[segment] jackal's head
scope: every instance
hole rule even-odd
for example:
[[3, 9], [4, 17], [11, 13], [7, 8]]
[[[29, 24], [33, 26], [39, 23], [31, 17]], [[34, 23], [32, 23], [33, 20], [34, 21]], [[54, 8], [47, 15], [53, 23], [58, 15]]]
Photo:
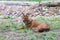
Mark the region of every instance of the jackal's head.
[[22, 18], [24, 23], [25, 22], [29, 20], [28, 14], [26, 14], [22, 13]]

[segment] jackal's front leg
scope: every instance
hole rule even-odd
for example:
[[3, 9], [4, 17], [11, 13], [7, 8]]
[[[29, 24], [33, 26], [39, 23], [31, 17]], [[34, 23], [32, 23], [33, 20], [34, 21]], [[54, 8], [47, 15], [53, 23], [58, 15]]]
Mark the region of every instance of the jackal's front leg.
[[19, 26], [21, 27], [17, 27], [17, 29], [24, 29], [26, 27], [24, 26]]
[[33, 28], [31, 29], [35, 32], [39, 32], [39, 29], [37, 28]]

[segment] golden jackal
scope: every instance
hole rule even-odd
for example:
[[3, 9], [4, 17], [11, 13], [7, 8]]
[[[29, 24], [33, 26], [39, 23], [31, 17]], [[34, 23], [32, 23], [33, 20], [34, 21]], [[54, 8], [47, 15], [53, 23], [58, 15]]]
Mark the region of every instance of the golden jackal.
[[26, 16], [24, 13], [22, 16], [23, 22], [24, 22], [26, 27], [28, 28], [32, 28], [34, 30], [32, 31], [38, 32], [49, 31], [50, 30], [50, 26], [48, 24], [41, 22], [39, 22], [30, 18], [29, 17], [26, 13]]

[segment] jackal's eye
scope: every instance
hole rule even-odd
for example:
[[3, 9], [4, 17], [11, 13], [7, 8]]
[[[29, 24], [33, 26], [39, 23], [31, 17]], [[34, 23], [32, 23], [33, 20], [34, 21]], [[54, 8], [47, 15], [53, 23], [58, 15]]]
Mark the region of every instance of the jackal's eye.
[[26, 22], [28, 20], [23, 20], [23, 22]]
[[23, 21], [24, 22], [25, 22], [24, 18]]

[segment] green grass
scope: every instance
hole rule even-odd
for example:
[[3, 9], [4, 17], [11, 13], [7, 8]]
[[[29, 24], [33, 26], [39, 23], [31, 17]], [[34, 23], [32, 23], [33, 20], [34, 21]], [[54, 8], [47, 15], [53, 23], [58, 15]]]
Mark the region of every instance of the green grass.
[[5, 19], [10, 19], [11, 17], [12, 16], [8, 15], [3, 18]]
[[0, 23], [0, 30], [11, 31], [11, 30], [15, 30], [17, 25], [9, 19], [3, 19]]
[[[0, 0], [1, 1], [23, 1], [21, 0]], [[34, 2], [39, 1], [44, 1], [42, 0], [22, 0], [25, 1], [36, 1]]]
[[60, 28], [60, 18], [52, 16], [53, 17], [45, 17], [41, 16], [39, 17], [39, 16], [34, 19], [40, 22], [44, 22], [50, 25], [52, 29]]
[[25, 1], [30, 1], [41, 2], [43, 0], [27, 0]]
[[[39, 17], [34, 18], [34, 20], [37, 20], [39, 22], [44, 22], [50, 25], [51, 27], [51, 29], [55, 29], [60, 28], [60, 18], [54, 17], [55, 16], [49, 17], [37, 16]], [[15, 22], [9, 19], [3, 19], [0, 23], [0, 29], [8, 29], [9, 28], [10, 30], [20, 28], [18, 27], [24, 26], [24, 23], [15, 24]], [[6, 27], [7, 25], [8, 27]], [[10, 22], [7, 22], [8, 21]]]
[[0, 32], [0, 40], [4, 40], [6, 37], [2, 34]]
[[[38, 33], [34, 33], [31, 29], [27, 28], [18, 30], [17, 28], [25, 25], [24, 24], [24, 23], [15, 24], [15, 22], [11, 20], [9, 21], [9, 19], [3, 19], [0, 23], [0, 30], [6, 30], [7, 32], [11, 32], [12, 30], [16, 33], [20, 33], [21, 32], [26, 33], [23, 35], [28, 35], [26, 34], [30, 35], [29, 40], [34, 40], [34, 38], [37, 39], [50, 40], [57, 40], [55, 39], [57, 35], [58, 36], [60, 37], [60, 32], [53, 32], [53, 30], [60, 28], [60, 18], [52, 16], [50, 17], [37, 16], [37, 17], [33, 19], [36, 20], [39, 22], [44, 22], [50, 25], [51, 27], [51, 29], [54, 29], [48, 32]], [[4, 35], [0, 35], [1, 40], [5, 40], [6, 39]], [[22, 39], [19, 37], [21, 40], [24, 40]], [[13, 40], [11, 39], [10, 39], [8, 40]], [[7, 22], [8, 20], [9, 22]], [[7, 26], [9, 27], [6, 27]]]

